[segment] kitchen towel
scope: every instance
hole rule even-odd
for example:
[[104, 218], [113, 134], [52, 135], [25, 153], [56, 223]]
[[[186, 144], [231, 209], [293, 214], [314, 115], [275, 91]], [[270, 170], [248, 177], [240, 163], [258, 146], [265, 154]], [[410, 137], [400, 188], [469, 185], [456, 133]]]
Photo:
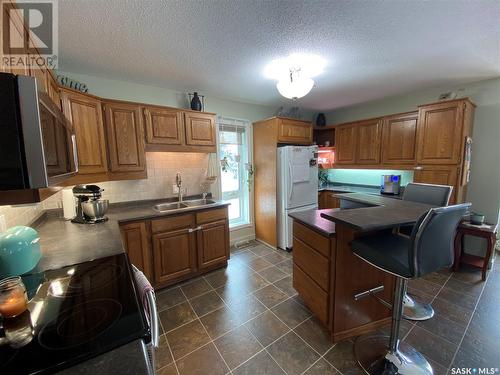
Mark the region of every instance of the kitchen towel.
[[219, 161], [216, 153], [210, 153], [208, 157], [207, 176], [207, 180], [216, 180], [219, 174]]
[[62, 194], [63, 211], [64, 217], [67, 220], [73, 219], [76, 215], [76, 202], [71, 188], [70, 188], [63, 189]]
[[149, 281], [146, 277], [143, 272], [142, 272], [134, 266], [132, 266], [134, 272], [134, 276], [138, 290], [139, 295], [145, 310], [146, 316], [148, 320], [148, 324], [150, 318], [151, 308], [149, 305], [149, 301], [147, 297], [148, 293], [153, 293], [154, 296], [154, 290]]

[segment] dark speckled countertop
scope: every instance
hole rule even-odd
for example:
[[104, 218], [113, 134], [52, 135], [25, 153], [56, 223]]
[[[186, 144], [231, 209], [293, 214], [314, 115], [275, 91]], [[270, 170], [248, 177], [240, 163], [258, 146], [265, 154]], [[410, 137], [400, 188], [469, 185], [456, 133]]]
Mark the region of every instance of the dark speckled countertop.
[[[172, 212], [160, 213], [152, 209], [154, 204], [170, 201], [164, 198], [163, 200], [129, 202], [125, 203], [111, 204], [106, 215], [110, 219], [105, 222], [94, 224], [76, 224], [64, 219], [60, 210], [46, 213], [44, 217], [37, 221], [33, 226], [39, 232], [42, 258], [38, 266], [39, 271], [57, 268], [123, 252], [119, 224], [129, 221], [144, 220], [180, 214], [182, 212]], [[228, 203], [217, 201], [217, 203], [208, 207], [194, 207], [183, 209], [182, 213], [211, 209], [228, 205]]]
[[399, 195], [385, 195], [380, 192], [380, 187], [371, 185], [348, 184], [336, 183], [328, 183], [328, 184], [318, 188], [319, 192], [323, 191], [327, 191], [337, 193], [363, 193], [387, 197], [392, 198], [401, 199], [402, 192], [404, 191], [404, 187], [401, 187]]
[[[335, 235], [335, 223], [329, 220], [322, 217], [321, 214], [327, 211], [332, 211], [331, 209], [327, 209], [319, 210], [312, 209], [312, 210], [303, 211], [291, 213], [288, 215], [295, 220], [320, 233], [325, 236], [331, 237]], [[339, 210], [338, 208], [333, 210]]]

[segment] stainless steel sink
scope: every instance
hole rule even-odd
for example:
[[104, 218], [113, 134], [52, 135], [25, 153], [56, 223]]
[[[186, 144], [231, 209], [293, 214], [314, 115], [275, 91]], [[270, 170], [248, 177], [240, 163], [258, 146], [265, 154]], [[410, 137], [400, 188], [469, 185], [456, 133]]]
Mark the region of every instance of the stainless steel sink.
[[181, 210], [189, 208], [205, 206], [212, 205], [218, 203], [214, 200], [210, 199], [199, 199], [195, 200], [188, 200], [181, 202], [173, 202], [157, 204], [153, 206], [153, 209], [161, 213], [165, 212]]
[[153, 209], [157, 211], [162, 212], [177, 210], [189, 207], [186, 203], [182, 202], [183, 203], [176, 202], [172, 202], [170, 203], [165, 203], [157, 204], [153, 206]]
[[192, 200], [184, 201], [183, 203], [187, 204], [190, 207], [202, 206], [209, 205], [216, 203], [217, 202], [211, 199], [198, 199], [196, 200]]

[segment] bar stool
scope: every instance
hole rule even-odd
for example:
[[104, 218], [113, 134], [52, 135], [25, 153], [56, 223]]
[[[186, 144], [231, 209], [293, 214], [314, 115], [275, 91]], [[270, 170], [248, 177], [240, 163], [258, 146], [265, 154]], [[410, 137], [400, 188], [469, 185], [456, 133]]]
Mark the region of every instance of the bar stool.
[[[422, 203], [440, 207], [448, 205], [451, 195], [453, 186], [416, 183], [408, 183], [404, 190], [401, 200], [405, 200]], [[418, 321], [427, 320], [434, 316], [434, 310], [430, 304], [426, 304], [416, 301], [413, 296], [405, 291], [403, 310], [403, 316], [405, 319]], [[399, 228], [399, 233], [410, 236], [414, 226], [405, 226]]]
[[397, 277], [392, 312], [391, 337], [381, 334], [372, 334], [358, 337], [354, 346], [355, 357], [363, 369], [369, 374], [422, 374], [431, 375], [433, 371], [429, 363], [417, 350], [405, 343], [399, 343], [399, 331], [403, 308], [403, 301], [408, 279], [418, 278], [452, 264], [454, 258], [453, 245], [456, 229], [463, 216], [467, 213], [471, 205], [470, 202], [452, 206], [432, 208], [417, 221], [410, 237], [384, 232], [359, 238], [352, 241], [351, 246], [353, 253], [370, 264]]

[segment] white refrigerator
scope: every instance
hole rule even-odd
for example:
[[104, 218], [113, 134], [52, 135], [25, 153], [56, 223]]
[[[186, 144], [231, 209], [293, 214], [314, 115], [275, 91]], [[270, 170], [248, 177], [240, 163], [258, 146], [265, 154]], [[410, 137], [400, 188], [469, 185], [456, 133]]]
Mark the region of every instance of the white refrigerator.
[[292, 233], [293, 221], [288, 215], [290, 213], [318, 208], [318, 166], [317, 164], [318, 146], [285, 146], [278, 148], [277, 173], [277, 215], [278, 237], [278, 247], [284, 250], [291, 250], [293, 235]]

